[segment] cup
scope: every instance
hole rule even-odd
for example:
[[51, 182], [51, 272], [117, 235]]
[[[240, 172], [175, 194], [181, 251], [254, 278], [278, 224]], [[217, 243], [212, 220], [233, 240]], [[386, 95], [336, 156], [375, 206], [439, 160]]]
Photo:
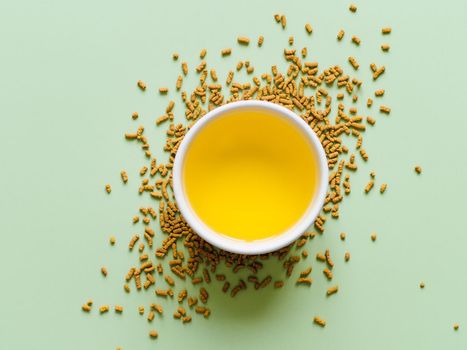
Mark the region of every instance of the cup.
[[[328, 182], [328, 166], [325, 152], [318, 137], [309, 125], [301, 118], [293, 112], [283, 106], [269, 102], [256, 100], [233, 102], [219, 107], [209, 112], [197, 121], [186, 134], [179, 147], [175, 159], [173, 169], [173, 188], [175, 197], [179, 210], [190, 227], [202, 238], [214, 246], [229, 252], [248, 255], [261, 254], [272, 252], [287, 246], [300, 237], [316, 219], [323, 205], [326, 194]], [[186, 154], [192, 142], [205, 126], [226, 115], [234, 113], [240, 113], [249, 111], [259, 111], [276, 118], [282, 118], [294, 124], [309, 142], [310, 147], [317, 164], [317, 181], [316, 190], [304, 214], [297, 222], [285, 231], [276, 235], [263, 239], [251, 241], [246, 241], [227, 236], [215, 231], [205, 224], [192, 208], [184, 187], [183, 178], [183, 170]]]

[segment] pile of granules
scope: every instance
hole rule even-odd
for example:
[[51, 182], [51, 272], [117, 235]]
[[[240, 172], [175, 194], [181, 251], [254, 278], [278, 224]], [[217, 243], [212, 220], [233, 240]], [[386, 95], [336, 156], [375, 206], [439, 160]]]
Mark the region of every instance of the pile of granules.
[[[169, 100], [165, 112], [154, 121], [157, 127], [165, 127], [167, 137], [163, 149], [168, 155], [168, 162], [159, 162], [153, 157], [144, 126], [140, 125], [136, 130], [125, 134], [126, 140], [139, 144], [148, 161], [140, 167], [138, 193], [153, 198], [155, 205], [139, 208], [139, 214], [132, 218], [133, 224], [143, 224], [142, 230], [129, 238], [128, 249], [135, 252], [137, 256], [135, 265], [129, 267], [123, 287], [126, 292], [144, 291], [154, 294], [154, 298], [176, 299], [173, 317], [184, 323], [192, 322], [194, 315], [210, 318], [209, 289], [218, 288], [234, 297], [246, 289], [281, 288], [291, 278], [298, 286], [311, 286], [313, 281], [311, 277], [312, 265], [299, 273], [297, 278], [292, 278], [295, 265], [309, 256], [305, 245], [318, 234], [323, 234], [328, 218], [339, 219], [340, 204], [351, 191], [351, 174], [358, 170], [358, 162], [368, 162], [369, 156], [363, 145], [363, 134], [376, 124], [377, 117], [364, 115], [354, 106], [361, 96], [360, 90], [364, 82], [356, 74], [363, 69], [354, 56], [348, 57], [350, 73], [337, 65], [322, 68], [317, 61], [307, 60], [308, 52], [306, 46], [299, 51], [294, 48], [287, 48], [282, 52], [289, 68], [282, 73], [275, 64], [271, 66], [271, 71], [255, 75], [255, 69], [250, 61], [241, 61], [221, 80], [214, 67], [209, 67], [205, 59], [208, 53], [204, 48], [199, 54], [201, 61], [194, 69], [199, 78], [199, 84], [190, 92], [183, 90], [184, 79], [189, 73], [188, 62], [180, 62], [181, 73], [174, 80], [174, 86], [181, 98], [179, 102]], [[172, 171], [174, 159], [180, 144], [190, 127], [211, 110], [230, 102], [253, 99], [279, 104], [297, 113], [318, 136], [326, 153], [330, 171], [328, 192], [322, 212], [314, 222], [315, 231], [307, 231], [292, 245], [271, 253], [251, 256], [234, 254], [217, 249], [199, 237], [186, 223], [179, 211], [172, 192]], [[332, 280], [334, 263], [329, 249], [315, 256], [326, 279]], [[281, 260], [284, 271], [284, 279], [274, 280], [271, 275], [263, 272], [265, 264], [272, 259]], [[160, 304], [152, 303], [146, 307], [142, 306], [137, 311], [151, 323], [156, 313], [161, 315], [165, 312]], [[221, 263], [234, 272], [248, 271], [249, 277], [228, 282], [226, 275], [216, 272]], [[369, 68], [375, 81], [386, 72], [385, 67], [372, 62]], [[183, 103], [185, 118], [176, 117], [174, 111], [175, 103]], [[240, 82], [234, 78], [243, 68], [252, 81]], [[273, 17], [285, 31], [287, 23], [285, 15], [277, 14]], [[237, 38], [238, 45], [249, 46], [254, 41], [244, 35]], [[374, 186], [376, 173], [372, 172], [370, 181], [362, 191], [369, 193]], [[375, 114], [386, 115], [392, 111], [388, 106], [380, 104]], [[140, 79], [136, 86], [145, 94], [152, 90]], [[199, 285], [198, 292], [190, 295], [186, 288], [187, 284]], [[93, 300], [88, 300], [81, 308], [86, 312], [92, 312]], [[373, 92], [375, 100], [382, 99], [386, 91], [379, 89]], [[120, 176], [124, 184], [128, 183], [130, 175], [123, 169]], [[323, 328], [327, 323], [321, 317], [314, 317], [314, 322]], [[339, 287], [335, 285], [327, 290], [326, 295], [330, 296], [338, 292]], [[349, 40], [356, 45], [362, 45], [361, 39], [355, 35]], [[231, 55], [233, 48], [225, 48], [219, 54], [223, 56]], [[303, 27], [308, 35], [312, 35], [313, 27], [308, 23]], [[342, 28], [337, 34], [337, 40], [342, 41], [346, 35]], [[102, 305], [99, 309], [100, 313], [109, 312], [110, 305]], [[156, 90], [163, 95], [168, 93], [169, 87], [161, 87]], [[261, 47], [266, 39], [259, 35], [256, 46]], [[391, 34], [391, 28], [381, 28], [382, 35]], [[337, 111], [332, 111], [332, 100], [338, 100]], [[353, 141], [351, 146], [345, 146], [343, 136]], [[123, 307], [115, 304], [114, 311], [122, 314]], [[373, 98], [367, 97], [367, 108], [372, 108]], [[157, 330], [149, 332], [150, 338], [158, 338]], [[383, 183], [380, 188], [380, 194], [386, 192], [387, 184]], [[346, 252], [343, 258], [346, 263], [350, 260], [350, 253]], [[181, 56], [175, 52], [171, 58], [177, 62]], [[113, 235], [110, 239], [111, 245], [119, 244]], [[160, 289], [159, 284], [163, 279], [168, 287]], [[108, 183], [104, 188], [110, 196], [111, 187]], [[289, 47], [294, 44], [294, 36], [288, 39]], [[354, 4], [348, 9], [354, 13], [358, 10]], [[131, 117], [138, 121], [139, 114], [135, 111]], [[102, 267], [102, 274], [107, 277], [107, 268]], [[344, 99], [350, 100], [350, 106], [343, 105]], [[389, 50], [389, 45], [383, 44], [383, 51]], [[345, 240], [346, 234], [341, 232], [340, 239]]]

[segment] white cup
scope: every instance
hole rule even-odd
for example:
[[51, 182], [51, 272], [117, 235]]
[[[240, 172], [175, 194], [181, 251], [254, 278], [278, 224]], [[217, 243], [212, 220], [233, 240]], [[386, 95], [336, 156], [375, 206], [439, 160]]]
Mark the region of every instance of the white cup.
[[[293, 112], [280, 105], [264, 101], [254, 100], [248, 100], [229, 103], [215, 109], [208, 113], [195, 123], [185, 136], [180, 145], [175, 158], [173, 170], [173, 188], [176, 201], [181, 213], [191, 228], [202, 238], [214, 246], [233, 253], [252, 255], [272, 252], [288, 245], [300, 237], [314, 221], [318, 215], [323, 205], [328, 185], [328, 168], [326, 155], [318, 137], [307, 123]], [[301, 130], [310, 143], [310, 149], [318, 163], [317, 189], [304, 214], [293, 226], [278, 235], [255, 241], [244, 241], [218, 233], [205, 224], [192, 208], [186, 194], [183, 181], [183, 168], [186, 154], [192, 142], [205, 125], [216, 119], [236, 111], [250, 111], [249, 110], [262, 111], [272, 116], [285, 119], [291, 122]]]

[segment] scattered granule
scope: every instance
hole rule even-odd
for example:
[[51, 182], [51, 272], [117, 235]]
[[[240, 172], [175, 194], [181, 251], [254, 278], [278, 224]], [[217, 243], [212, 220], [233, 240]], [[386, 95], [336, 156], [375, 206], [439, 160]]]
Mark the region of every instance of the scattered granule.
[[192, 317], [190, 316], [185, 316], [183, 317], [182, 318], [182, 323], [188, 323], [192, 321]]
[[414, 169], [417, 174], [421, 174], [422, 173], [422, 169], [421, 166], [417, 165]]
[[340, 41], [343, 39], [345, 32], [342, 28], [338, 33], [337, 35], [337, 39]]
[[125, 183], [129, 182], [128, 181], [128, 176], [126, 171], [124, 170], [122, 170], [120, 174], [121, 176], [122, 181]]
[[310, 286], [312, 283], [312, 278], [308, 277], [301, 277], [297, 279], [296, 284], [299, 285], [306, 285]]
[[366, 152], [362, 147], [359, 152], [364, 161], [368, 161], [369, 158]]
[[390, 34], [392, 30], [392, 28], [390, 27], [383, 27], [381, 31], [383, 35], [384, 34]]
[[289, 36], [288, 42], [291, 47], [294, 43], [294, 37], [293, 36]]
[[134, 274], [136, 275], [134, 276], [136, 288], [139, 290], [141, 289], [141, 278], [139, 272], [138, 274]]
[[239, 61], [236, 66], [236, 70], [239, 71], [240, 71], [244, 64], [244, 63], [243, 61]]
[[387, 187], [387, 184], [385, 183], [383, 183], [380, 188], [380, 193], [382, 194], [386, 191]]
[[325, 262], [326, 260], [326, 256], [323, 254], [318, 252], [316, 255], [316, 259], [322, 262]]
[[373, 80], [379, 79], [378, 78], [379, 76], [385, 72], [385, 66], [381, 66], [381, 67], [375, 70], [373, 74]]
[[360, 45], [361, 41], [361, 39], [357, 36], [352, 36], [351, 41], [358, 46]]
[[111, 237], [110, 235], [109, 242], [111, 245], [115, 245], [116, 241], [115, 235], [114, 237], [113, 234]]
[[152, 311], [151, 310], [148, 314], [147, 318], [148, 322], [152, 322], [155, 316], [155, 313]]
[[137, 86], [143, 91], [145, 91], [147, 86], [146, 85], [142, 80], [138, 80], [137, 82]]
[[171, 286], [174, 286], [175, 284], [175, 283], [172, 277], [168, 275], [167, 275], [165, 276], [164, 277], [165, 281]]
[[110, 194], [112, 189], [111, 190], [111, 185], [110, 184], [106, 184], [105, 187], [106, 192], [109, 194]]
[[303, 258], [307, 258], [309, 254], [307, 250], [303, 250], [302, 252], [302, 256]]
[[258, 38], [258, 42], [257, 43], [258, 47], [261, 47], [263, 44], [264, 42], [264, 38], [261, 34]]
[[223, 274], [216, 274], [216, 277], [215, 275], [216, 280], [220, 281], [224, 281], [226, 278], [227, 277]]
[[132, 220], [133, 224], [135, 224], [139, 222], [139, 217], [140, 216], [137, 215], [133, 216]]
[[425, 283], [422, 281], [423, 282], [420, 282], [419, 286], [422, 290], [423, 289], [425, 288]]
[[279, 14], [274, 14], [274, 18], [277, 23], [279, 23], [281, 20], [281, 15]]
[[206, 283], [210, 283], [211, 282], [211, 278], [208, 270], [206, 268], [204, 269], [203, 270], [203, 276], [204, 280]]
[[349, 7], [349, 10], [354, 13], [357, 11], [357, 6], [355, 4], [351, 4]]
[[131, 250], [135, 247], [134, 246], [139, 239], [141, 237], [137, 234], [133, 235], [129, 243], [129, 250]]
[[188, 74], [188, 66], [187, 62], [182, 62], [181, 65], [182, 71], [185, 76]]
[[332, 271], [327, 268], [326, 267], [323, 271], [323, 273], [329, 281], [330, 280], [334, 277], [333, 276]]
[[252, 74], [254, 71], [254, 67], [253, 66], [249, 66], [247, 69], [247, 74]]
[[355, 94], [352, 98], [352, 102], [355, 103], [358, 101], [358, 96], [356, 95]]
[[326, 293], [328, 297], [329, 296], [332, 295], [338, 292], [338, 287], [337, 285], [329, 288], [328, 288]]
[[368, 98], [367, 101], [367, 107], [371, 107], [373, 103], [373, 100], [370, 98]]
[[150, 338], [157, 338], [158, 336], [158, 332], [155, 330], [151, 330], [149, 333]]
[[282, 288], [284, 286], [284, 282], [282, 281], [275, 281], [274, 284], [274, 288], [279, 289], [277, 288]]
[[384, 89], [379, 89], [375, 91], [374, 95], [378, 97], [380, 97], [384, 95], [385, 91]]
[[380, 111], [381, 113], [390, 114], [391, 110], [390, 107], [389, 107], [385, 105], [381, 105], [380, 107]]
[[133, 120], [134, 120], [138, 119], [139, 115], [138, 112], [133, 112], [131, 116]]
[[172, 57], [174, 61], [178, 60], [179, 56], [179, 54], [175, 52], [175, 53], [172, 54]]
[[381, 45], [381, 50], [385, 52], [389, 51], [390, 49], [390, 45], [386, 43]]
[[222, 50], [221, 53], [222, 56], [226, 56], [231, 55], [232, 51], [231, 48], [226, 48]]
[[248, 37], [244, 36], [240, 36], [237, 38], [237, 42], [241, 45], [249, 45], [250, 39]]
[[179, 75], [176, 82], [176, 87], [177, 91], [181, 89], [183, 82], [183, 77], [180, 75]]
[[161, 315], [163, 314], [163, 310], [162, 306], [158, 304], [152, 303], [150, 306], [152, 310], [156, 311], [157, 313]]
[[305, 277], [309, 275], [312, 271], [312, 267], [311, 266], [301, 272], [300, 273], [300, 277]]
[[334, 263], [332, 259], [330, 254], [330, 250], [328, 249], [326, 249], [325, 254], [326, 262], [331, 269], [332, 267], [333, 269]]
[[186, 311], [183, 307], [179, 306], [177, 309], [177, 311], [180, 315], [184, 316], [186, 315]]
[[223, 292], [226, 293], [230, 287], [230, 282], [226, 281], [223, 286], [222, 289]]
[[313, 320], [314, 323], [322, 327], [325, 327], [326, 325], [326, 321], [318, 316], [315, 316]]
[[348, 60], [349, 62], [356, 71], [359, 67], [359, 65], [355, 58], [356, 57], [350, 56], [349, 55]]
[[371, 237], [371, 239], [373, 242], [376, 241], [377, 237], [377, 234], [373, 232], [370, 237]]
[[456, 331], [459, 329], [459, 325], [460, 324], [456, 323], [453, 325], [453, 329]]
[[287, 23], [286, 18], [286, 16], [285, 15], [281, 15], [281, 18], [280, 19], [282, 28], [285, 29]]
[[370, 176], [371, 178], [375, 178], [376, 174], [376, 173], [374, 170], [370, 172]]
[[138, 307], [138, 313], [141, 315], [143, 315], [145, 310], [144, 305], [143, 307], [142, 305]]
[[91, 301], [93, 300], [89, 300], [84, 304], [82, 305], [81, 309], [86, 312], [90, 312], [92, 307], [93, 302]]
[[172, 100], [171, 100], [166, 108], [166, 113], [170, 113], [173, 109], [175, 105], [175, 102]]
[[340, 235], [339, 234], [341, 240], [344, 241], [346, 238], [346, 233], [345, 232], [341, 232]]
[[347, 263], [350, 259], [350, 253], [349, 252], [345, 252], [344, 259]]
[[192, 279], [192, 284], [195, 285], [203, 282], [203, 279], [199, 277], [196, 277]]
[[305, 26], [305, 28], [308, 34], [311, 34], [313, 30], [313, 29], [310, 23], [307, 23]]
[[143, 217], [143, 222], [146, 226], [147, 225], [150, 223], [150, 218], [149, 217], [145, 217], [144, 219]]
[[159, 89], [159, 93], [162, 94], [167, 94], [169, 90], [167, 87], [160, 87]]
[[102, 266], [100, 270], [103, 276], [107, 276], [108, 275], [108, 271], [107, 271], [106, 267]]
[[212, 80], [215, 82], [217, 82], [218, 78], [216, 70], [213, 67], [210, 71], [210, 75]]
[[115, 305], [114, 310], [116, 311], [114, 312], [121, 313], [123, 312], [123, 306], [119, 305]]
[[99, 309], [100, 314], [102, 314], [108, 312], [110, 308], [109, 305], [102, 305], [104, 306], [100, 306]]
[[199, 57], [202, 59], [204, 59], [205, 55], [206, 57], [207, 52], [206, 48], [203, 48], [200, 52]]
[[124, 284], [124, 290], [126, 293], [130, 293], [130, 288], [128, 284]]
[[369, 116], [366, 118], [367, 123], [371, 125], [375, 125], [376, 121], [373, 117]]
[[188, 297], [188, 302], [187, 300], [188, 305], [190, 308], [195, 305], [197, 304], [198, 300], [196, 297]]

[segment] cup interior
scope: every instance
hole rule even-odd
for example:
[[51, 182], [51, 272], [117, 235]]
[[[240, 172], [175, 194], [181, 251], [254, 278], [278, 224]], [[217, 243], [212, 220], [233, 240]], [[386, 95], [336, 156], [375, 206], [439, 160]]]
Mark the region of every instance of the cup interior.
[[[221, 249], [234, 253], [251, 255], [272, 252], [288, 245], [298, 238], [313, 222], [319, 213], [323, 205], [326, 193], [328, 180], [328, 169], [326, 155], [318, 137], [304, 120], [293, 112], [279, 105], [270, 102], [253, 100], [233, 102], [215, 109], [208, 113], [195, 123], [185, 136], [176, 154], [173, 171], [173, 186], [175, 198], [182, 215], [193, 230], [202, 238], [211, 244]], [[262, 112], [277, 118], [282, 118], [293, 124], [303, 135], [308, 142], [312, 153], [317, 165], [317, 185], [313, 196], [304, 214], [295, 224], [280, 234], [263, 239], [248, 241], [238, 239], [216, 232], [203, 222], [193, 209], [188, 198], [183, 181], [183, 169], [187, 151], [195, 138], [205, 127], [216, 120], [234, 112], [239, 113], [252, 111]]]

